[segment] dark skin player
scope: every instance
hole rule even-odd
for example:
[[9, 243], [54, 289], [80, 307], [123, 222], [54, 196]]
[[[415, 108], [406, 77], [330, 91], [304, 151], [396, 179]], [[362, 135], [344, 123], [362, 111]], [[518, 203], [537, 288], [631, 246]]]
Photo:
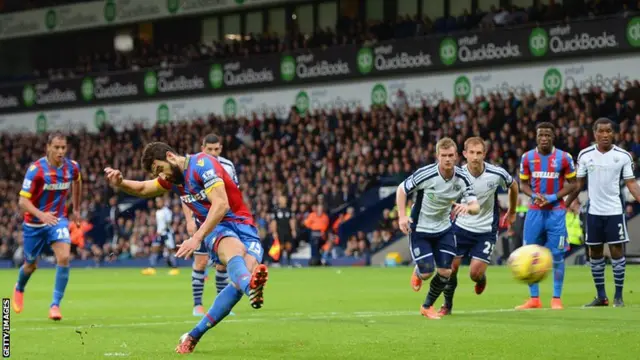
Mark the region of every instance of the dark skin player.
[[[538, 127], [536, 133], [537, 150], [540, 154], [545, 156], [550, 154], [553, 150], [553, 145], [555, 136], [552, 128], [548, 127]], [[574, 178], [566, 179], [562, 188], [557, 194], [557, 199], [561, 199], [573, 192], [576, 187], [575, 177]], [[520, 185], [522, 192], [529, 197], [535, 197], [529, 181], [522, 181]], [[543, 194], [536, 193], [534, 202], [539, 206], [545, 206], [549, 204], [549, 202]]]

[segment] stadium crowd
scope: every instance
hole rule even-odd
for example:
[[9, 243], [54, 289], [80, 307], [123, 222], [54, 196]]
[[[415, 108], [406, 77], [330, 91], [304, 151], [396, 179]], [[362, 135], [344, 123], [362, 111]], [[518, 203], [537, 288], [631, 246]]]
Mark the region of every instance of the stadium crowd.
[[10, 75], [16, 81], [37, 78], [60, 79], [78, 76], [88, 73], [102, 73], [107, 71], [136, 70], [151, 67], [168, 67], [217, 59], [316, 48], [353, 44], [373, 44], [386, 40], [481, 29], [486, 31], [496, 28], [545, 22], [564, 21], [579, 18], [616, 15], [625, 16], [639, 9], [637, 1], [590, 0], [566, 0], [560, 4], [553, 0], [539, 2], [537, 6], [524, 8], [513, 5], [499, 8], [492, 6], [488, 9], [479, 9], [474, 12], [467, 10], [457, 16], [439, 17], [400, 15], [392, 21], [362, 20], [341, 16], [334, 28], [317, 28], [311, 33], [303, 33], [294, 25], [284, 34], [269, 32], [261, 34], [250, 33], [219, 41], [207, 42], [197, 41], [191, 36], [157, 37], [152, 41], [136, 39], [135, 51], [128, 53], [121, 53], [113, 50], [112, 36], [88, 36], [86, 41], [80, 46], [64, 37], [48, 39], [46, 43], [38, 42], [32, 49], [33, 66], [36, 70], [32, 74]]
[[[236, 164], [243, 193], [254, 214], [267, 248], [278, 238], [290, 254], [302, 242], [309, 242], [309, 229], [321, 231], [325, 256], [364, 256], [392, 240], [397, 232], [397, 209], [386, 211], [377, 230], [367, 234], [361, 232], [347, 239], [337, 239], [337, 225], [358, 214], [352, 207], [340, 213], [331, 212], [353, 200], [381, 181], [398, 183], [418, 167], [434, 161], [436, 140], [444, 136], [452, 137], [460, 145], [467, 136], [481, 136], [487, 140], [489, 162], [503, 167], [511, 174], [517, 174], [519, 159], [523, 152], [535, 146], [534, 125], [540, 121], [550, 121], [557, 125], [555, 145], [575, 155], [593, 141], [592, 124], [599, 116], [608, 116], [621, 127], [615, 143], [631, 152], [636, 160], [640, 154], [640, 112], [637, 105], [640, 94], [640, 82], [634, 81], [607, 93], [596, 87], [581, 95], [576, 89], [552, 96], [530, 94], [520, 99], [511, 94], [476, 98], [471, 102], [461, 100], [440, 102], [437, 106], [408, 107], [400, 102], [392, 107], [298, 114], [292, 109], [287, 119], [277, 119], [270, 113], [261, 121], [255, 113], [253, 118], [225, 119], [213, 114], [207, 118], [176, 122], [146, 130], [136, 125], [120, 133], [107, 125], [99, 134], [80, 132], [69, 137], [69, 156], [81, 164], [84, 183], [81, 210], [85, 222], [81, 230], [72, 229], [76, 256], [101, 261], [107, 256], [125, 258], [146, 257], [155, 234], [154, 205], [152, 201], [127, 210], [124, 194], [115, 194], [106, 185], [102, 170], [107, 165], [122, 169], [126, 178], [145, 179], [138, 161], [145, 143], [156, 140], [165, 141], [182, 153], [199, 151], [203, 134], [213, 132], [222, 133], [223, 155]], [[17, 204], [19, 188], [29, 162], [43, 156], [46, 136], [30, 134], [0, 134], [0, 141], [6, 155], [0, 158], [0, 258], [7, 259], [21, 255], [21, 213]], [[173, 226], [178, 243], [187, 237], [178, 198], [169, 200], [174, 214]]]

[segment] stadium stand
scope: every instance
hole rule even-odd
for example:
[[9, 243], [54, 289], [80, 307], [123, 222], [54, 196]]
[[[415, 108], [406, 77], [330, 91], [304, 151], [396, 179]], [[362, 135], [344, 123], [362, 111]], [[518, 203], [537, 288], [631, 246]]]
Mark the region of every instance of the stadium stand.
[[[442, 102], [436, 106], [363, 109], [352, 113], [339, 111], [300, 115], [292, 110], [287, 120], [270, 116], [264, 121], [242, 118], [226, 121], [212, 113], [209, 118], [160, 126], [147, 130], [137, 127], [119, 133], [107, 126], [98, 134], [81, 133], [70, 136], [70, 156], [81, 163], [86, 186], [83, 190], [82, 214], [92, 228], [83, 239], [77, 239], [75, 256], [82, 259], [93, 258], [98, 262], [110, 257], [125, 258], [146, 258], [154, 233], [154, 211], [152, 202], [132, 205], [122, 194], [112, 194], [100, 172], [106, 163], [124, 169], [128, 178], [143, 179], [145, 175], [133, 159], [139, 158], [144, 143], [155, 140], [167, 141], [181, 152], [198, 151], [202, 135], [213, 131], [224, 134], [224, 155], [236, 164], [246, 202], [251, 206], [267, 246], [277, 233], [277, 226], [269, 226], [281, 195], [286, 197], [286, 206], [295, 214], [294, 247], [309, 242], [306, 219], [318, 204], [331, 214], [332, 225], [323, 229], [323, 239], [331, 244], [322, 248], [326, 259], [342, 256], [363, 258], [392, 241], [397, 233], [394, 208], [381, 212], [380, 224], [371, 232], [357, 231], [346, 238], [336, 239], [339, 232], [335, 222], [345, 222], [345, 206], [362, 196], [368, 189], [381, 183], [396, 184], [417, 167], [434, 161], [434, 144], [440, 137], [449, 136], [461, 143], [468, 136], [481, 136], [488, 139], [488, 160], [515, 175], [519, 158], [524, 151], [534, 146], [534, 126], [537, 121], [550, 120], [558, 125], [556, 145], [575, 155], [592, 142], [591, 124], [600, 116], [608, 116], [618, 123], [624, 135], [618, 135], [615, 143], [631, 152], [636, 160], [640, 154], [640, 115], [635, 100], [640, 84], [636, 81], [607, 94], [596, 88], [583, 94], [568, 90], [553, 97], [531, 95], [523, 99], [493, 95], [488, 98], [481, 97], [470, 103], [464, 101]], [[32, 161], [40, 157], [45, 147], [44, 137], [26, 134], [15, 135], [1, 134], [0, 141], [8, 156], [0, 158], [0, 258], [21, 261], [21, 215], [16, 202], [24, 168]], [[178, 243], [187, 237], [178, 201], [175, 197], [171, 202], [175, 217], [173, 225]], [[349, 218], [358, 216], [358, 209], [351, 208]]]
[[[3, 74], [3, 81], [23, 81], [29, 79], [46, 79], [53, 80], [76, 77], [86, 74], [99, 74], [109, 71], [136, 70], [150, 67], [169, 68], [173, 66], [234, 57], [244, 57], [260, 54], [315, 48], [324, 48], [349, 44], [371, 45], [388, 40], [476, 30], [491, 31], [492, 29], [615, 15], [624, 15], [638, 10], [637, 2], [565, 0], [561, 5], [553, 1], [526, 8], [513, 5], [502, 7], [492, 6], [488, 9], [477, 9], [474, 13], [466, 9], [456, 16], [440, 17], [435, 18], [401, 15], [390, 21], [371, 20], [365, 21], [343, 16], [339, 18], [335, 27], [318, 28], [308, 34], [294, 27], [282, 35], [276, 32], [250, 33], [243, 37], [207, 42], [193, 36], [197, 32], [185, 23], [159, 24], [164, 31], [155, 30], [164, 36], [156, 36], [152, 42], [141, 38], [135, 38], [135, 50], [127, 55], [113, 50], [113, 32], [101, 30], [87, 30], [82, 37], [71, 37], [67, 34], [57, 35], [36, 39], [28, 44], [33, 72]], [[28, 9], [82, 1], [65, 0], [25, 2]], [[13, 11], [23, 10], [23, 4], [15, 4], [19, 7]]]

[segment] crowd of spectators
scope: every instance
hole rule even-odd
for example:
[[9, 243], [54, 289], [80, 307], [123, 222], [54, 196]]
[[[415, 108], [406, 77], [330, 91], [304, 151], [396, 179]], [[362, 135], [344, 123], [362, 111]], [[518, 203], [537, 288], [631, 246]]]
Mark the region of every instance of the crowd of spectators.
[[[284, 34], [272, 33], [256, 34], [252, 33], [211, 42], [165, 41], [159, 38], [152, 43], [137, 39], [135, 49], [127, 54], [113, 50], [112, 39], [96, 37], [95, 43], [83, 49], [70, 49], [63, 54], [65, 59], [70, 56], [66, 52], [77, 54], [66, 64], [59, 64], [58, 56], [40, 56], [30, 78], [45, 78], [53, 80], [78, 76], [88, 73], [102, 73], [110, 71], [135, 70], [151, 67], [169, 67], [223, 58], [238, 57], [314, 48], [323, 48], [348, 44], [370, 45], [387, 40], [482, 29], [488, 30], [498, 28], [545, 22], [564, 21], [579, 18], [616, 15], [625, 16], [638, 10], [640, 1], [586, 0], [566, 0], [560, 4], [553, 0], [547, 0], [526, 9], [515, 5], [470, 11], [465, 9], [462, 14], [436, 18], [414, 15], [398, 15], [396, 19], [389, 21], [370, 20], [366, 21], [341, 16], [333, 28], [317, 28], [310, 33], [303, 33], [295, 25]], [[21, 75], [19, 80], [26, 80]]]
[[[549, 97], [543, 93], [517, 98], [511, 94], [476, 98], [472, 101], [443, 101], [436, 106], [381, 108], [299, 114], [293, 109], [287, 119], [278, 119], [268, 113], [262, 121], [255, 114], [253, 118], [225, 119], [212, 114], [207, 119], [189, 119], [147, 129], [136, 126], [121, 132], [107, 126], [98, 134], [80, 132], [69, 137], [69, 156], [80, 163], [84, 180], [81, 214], [93, 228], [77, 247], [76, 256], [101, 260], [106, 256], [125, 258], [146, 257], [155, 232], [154, 203], [127, 210], [125, 198], [107, 187], [102, 171], [106, 165], [121, 169], [127, 179], [145, 179], [138, 160], [145, 143], [156, 140], [168, 142], [181, 153], [198, 152], [203, 135], [213, 131], [222, 134], [223, 154], [236, 165], [243, 194], [254, 214], [267, 248], [279, 237], [284, 248], [294, 251], [301, 241], [309, 242], [309, 230], [320, 231], [325, 257], [342, 255], [363, 256], [391, 241], [397, 233], [397, 209], [385, 211], [378, 229], [368, 234], [359, 233], [347, 239], [337, 239], [337, 225], [358, 214], [352, 207], [338, 217], [332, 211], [362, 195], [369, 188], [382, 180], [398, 183], [420, 165], [435, 162], [435, 141], [444, 136], [452, 137], [460, 145], [467, 136], [480, 136], [488, 140], [487, 160], [516, 175], [520, 156], [535, 145], [535, 124], [541, 120], [556, 123], [556, 146], [566, 150], [574, 156], [593, 141], [592, 124], [599, 116], [608, 116], [620, 126], [615, 143], [631, 152], [636, 160], [640, 154], [640, 112], [636, 104], [640, 96], [640, 83], [634, 81], [607, 93], [596, 87], [581, 95], [576, 89]], [[12, 258], [21, 245], [21, 213], [17, 204], [19, 188], [25, 171], [30, 162], [42, 156], [45, 148], [45, 136], [30, 134], [0, 134], [0, 141], [5, 155], [0, 158], [0, 258]], [[173, 226], [178, 242], [187, 237], [178, 200], [173, 197], [170, 202], [175, 218]]]

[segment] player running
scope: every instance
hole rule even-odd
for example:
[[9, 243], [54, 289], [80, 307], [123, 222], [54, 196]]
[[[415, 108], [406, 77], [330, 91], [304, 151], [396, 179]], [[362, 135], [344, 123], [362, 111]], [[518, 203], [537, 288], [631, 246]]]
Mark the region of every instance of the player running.
[[[206, 272], [209, 260], [209, 253], [206, 248], [204, 241], [200, 248], [194, 252], [194, 260], [192, 269], [192, 291], [194, 303], [193, 316], [202, 316], [206, 314], [202, 302]], [[239, 184], [235, 167], [231, 161], [221, 156], [222, 146], [218, 135], [213, 133], [204, 137], [201, 147], [201, 151], [216, 158], [237, 186]], [[216, 262], [215, 282], [218, 295], [227, 286], [229, 281], [226, 266]], [[183, 203], [183, 210], [187, 223], [187, 229], [190, 235], [194, 234], [198, 226], [191, 210]], [[229, 315], [235, 315], [231, 311]]]
[[[551, 252], [553, 256], [553, 272], [554, 270], [552, 309], [563, 309], [561, 298], [565, 271], [564, 254], [568, 249], [566, 222], [566, 207], [563, 198], [575, 189], [575, 167], [571, 155], [554, 147], [555, 126], [547, 122], [542, 122], [536, 126], [536, 136], [537, 148], [523, 154], [520, 167], [521, 188], [523, 193], [532, 199], [525, 219], [523, 237], [523, 245], [534, 244], [546, 246]], [[539, 284], [529, 284], [530, 299], [522, 305], [516, 307], [517, 310], [538, 308], [542, 307], [539, 297]]]
[[156, 236], [152, 243], [150, 258], [149, 257], [150, 267], [142, 270], [142, 275], [155, 275], [157, 263], [162, 256], [162, 252], [163, 246], [169, 252], [168, 257], [168, 264], [171, 268], [168, 274], [174, 276], [179, 274], [179, 271], [175, 255], [175, 241], [172, 227], [173, 213], [169, 208], [168, 201], [167, 202], [162, 198], [158, 197], [156, 200], [156, 228], [157, 226]]
[[46, 156], [31, 164], [26, 173], [20, 193], [19, 205], [24, 212], [23, 232], [24, 236], [24, 252], [25, 262], [20, 268], [17, 282], [13, 294], [13, 308], [16, 313], [21, 313], [23, 309], [25, 288], [28, 281], [37, 267], [38, 257], [46, 246], [51, 246], [56, 259], [56, 270], [53, 297], [49, 312], [49, 318], [57, 321], [62, 319], [60, 306], [69, 278], [70, 237], [66, 203], [70, 187], [72, 194], [72, 220], [79, 224], [79, 212], [81, 189], [81, 175], [78, 163], [65, 157], [67, 150], [67, 139], [62, 133], [54, 133], [48, 136]]
[[624, 307], [623, 290], [626, 264], [624, 244], [629, 241], [624, 212], [624, 200], [621, 195], [620, 182], [621, 177], [635, 200], [640, 202], [640, 187], [637, 183], [633, 171], [633, 161], [631, 155], [626, 151], [613, 144], [614, 138], [614, 125], [612, 121], [606, 118], [600, 118], [594, 123], [593, 128], [596, 144], [583, 149], [578, 155], [577, 186], [574, 192], [568, 197], [567, 207], [575, 200], [583, 187], [585, 178], [589, 179], [587, 183], [588, 190], [587, 231], [585, 243], [589, 250], [592, 276], [597, 290], [597, 295], [593, 301], [585, 306], [608, 306], [609, 302], [605, 290], [605, 276], [604, 242], [608, 244], [610, 252], [615, 284], [614, 307]]
[[176, 256], [188, 258], [204, 240], [211, 259], [226, 265], [232, 282], [216, 297], [215, 301], [207, 313], [193, 330], [181, 337], [175, 352], [184, 354], [193, 352], [200, 338], [210, 329], [220, 323], [240, 300], [243, 294], [247, 295], [252, 308], [258, 309], [262, 307], [264, 287], [267, 281], [267, 266], [260, 264], [264, 252], [251, 213], [243, 202], [240, 190], [215, 158], [204, 153], [182, 156], [178, 155], [172, 147], [162, 142], [156, 142], [146, 145], [142, 155], [142, 168], [153, 175], [157, 179], [144, 181], [124, 180], [120, 171], [110, 168], [105, 169], [107, 178], [112, 185], [134, 196], [143, 197], [157, 196], [171, 190], [180, 195], [180, 200], [185, 203], [202, 224], [189, 240], [183, 241]]
[[[409, 235], [409, 244], [412, 258], [416, 265], [412, 275], [411, 282], [414, 291], [420, 291], [423, 281], [431, 277], [435, 269], [437, 274], [430, 283], [430, 290], [420, 311], [423, 316], [432, 319], [441, 319], [432, 306], [443, 290], [451, 274], [452, 259], [457, 254], [450, 219], [452, 213], [457, 216], [479, 213], [480, 207], [476, 198], [471, 181], [466, 172], [456, 165], [457, 159], [457, 146], [451, 138], [442, 138], [436, 145], [437, 163], [420, 168], [400, 184], [396, 193], [396, 204], [398, 209], [406, 209], [407, 196], [417, 192], [416, 200], [409, 219], [404, 211], [399, 211], [399, 225], [402, 232]], [[465, 198], [463, 203], [455, 203], [461, 197]]]
[[444, 289], [444, 295], [445, 301], [439, 312], [440, 316], [451, 314], [453, 306], [453, 299], [457, 283], [457, 274], [462, 258], [467, 255], [471, 257], [470, 266], [470, 277], [475, 283], [475, 293], [481, 295], [486, 286], [486, 278], [485, 274], [498, 236], [499, 208], [497, 191], [498, 187], [508, 190], [509, 204], [507, 215], [507, 222], [512, 223], [515, 219], [517, 202], [519, 190], [517, 182], [503, 169], [485, 162], [486, 149], [484, 141], [478, 137], [472, 137], [465, 141], [463, 154], [468, 163], [462, 167], [469, 175], [480, 206], [480, 212], [476, 215], [463, 216], [455, 219], [453, 226], [453, 233], [457, 248], [456, 255], [451, 267], [452, 271], [451, 276]]

